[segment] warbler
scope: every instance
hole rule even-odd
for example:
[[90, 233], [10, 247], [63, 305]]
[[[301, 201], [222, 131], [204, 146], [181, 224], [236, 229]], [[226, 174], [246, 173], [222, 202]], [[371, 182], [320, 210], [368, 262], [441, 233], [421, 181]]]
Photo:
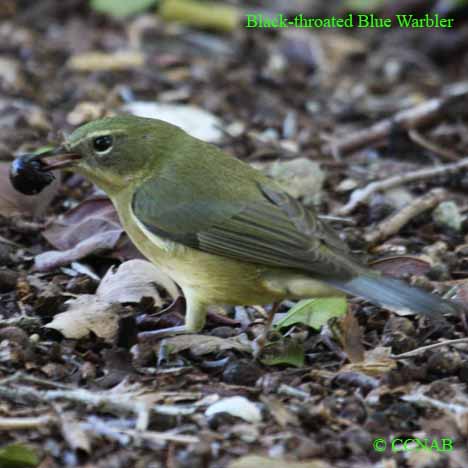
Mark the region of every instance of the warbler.
[[361, 297], [379, 306], [395, 311], [411, 311], [437, 318], [446, 313], [456, 314], [459, 308], [456, 304], [392, 278], [385, 277], [361, 263], [339, 237], [315, 212], [287, 194], [276, 182], [257, 170], [212, 145], [191, 136], [178, 127], [160, 120], [128, 116], [118, 116], [94, 121], [77, 128], [55, 151], [39, 156], [57, 158], [48, 163], [46, 170], [66, 168], [83, 175], [107, 193], [115, 207], [125, 230], [139, 250], [179, 285], [186, 299], [185, 326], [176, 331], [199, 332], [204, 326], [208, 307], [212, 305], [270, 304], [286, 299], [298, 299], [349, 294]]

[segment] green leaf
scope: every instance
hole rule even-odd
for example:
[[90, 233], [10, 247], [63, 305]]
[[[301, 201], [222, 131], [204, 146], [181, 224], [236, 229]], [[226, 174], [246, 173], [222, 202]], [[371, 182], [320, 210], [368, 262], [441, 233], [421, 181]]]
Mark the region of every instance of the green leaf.
[[336, 297], [302, 300], [292, 307], [284, 318], [275, 324], [275, 328], [283, 328], [298, 323], [302, 323], [318, 330], [323, 325], [331, 318], [343, 316], [347, 310], [347, 303], [346, 298]]
[[39, 458], [34, 449], [25, 445], [17, 443], [0, 448], [0, 468], [23, 468], [36, 467], [40, 462]]
[[303, 368], [305, 360], [305, 353], [303, 344], [291, 341], [287, 342], [288, 343], [273, 344], [264, 350], [265, 355], [261, 360], [261, 362], [266, 365], [274, 365], [285, 364]]
[[107, 14], [118, 18], [122, 18], [145, 11], [150, 7], [156, 4], [159, 0], [90, 0], [90, 4], [93, 9], [98, 12]]

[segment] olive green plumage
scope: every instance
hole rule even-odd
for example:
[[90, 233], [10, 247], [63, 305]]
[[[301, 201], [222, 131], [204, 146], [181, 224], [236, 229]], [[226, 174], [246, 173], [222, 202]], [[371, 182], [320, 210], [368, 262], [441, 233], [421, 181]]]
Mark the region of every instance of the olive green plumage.
[[83, 156], [72, 169], [86, 176], [108, 193], [118, 212], [124, 228], [137, 246], [146, 256], [179, 283], [187, 299], [187, 331], [198, 331], [203, 327], [207, 306], [214, 304], [263, 304], [284, 299], [351, 293], [391, 309], [405, 309], [433, 316], [456, 311], [456, 305], [396, 280], [382, 277], [360, 264], [329, 226], [318, 219], [314, 212], [290, 197], [272, 180], [250, 166], [226, 154], [214, 146], [193, 138], [177, 127], [161, 121], [130, 116], [123, 116], [94, 121], [79, 128], [64, 142], [66, 150]]

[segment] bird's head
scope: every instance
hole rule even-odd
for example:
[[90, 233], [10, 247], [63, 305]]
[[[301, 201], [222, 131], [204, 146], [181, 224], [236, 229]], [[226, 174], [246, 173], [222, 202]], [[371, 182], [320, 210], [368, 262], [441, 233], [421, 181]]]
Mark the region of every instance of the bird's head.
[[48, 161], [47, 170], [68, 169], [83, 175], [110, 194], [117, 192], [145, 178], [150, 174], [155, 174], [172, 152], [171, 150], [183, 133], [181, 129], [163, 121], [132, 116], [120, 116], [101, 119], [86, 124], [78, 128], [67, 138], [63, 144], [44, 157], [52, 157]]

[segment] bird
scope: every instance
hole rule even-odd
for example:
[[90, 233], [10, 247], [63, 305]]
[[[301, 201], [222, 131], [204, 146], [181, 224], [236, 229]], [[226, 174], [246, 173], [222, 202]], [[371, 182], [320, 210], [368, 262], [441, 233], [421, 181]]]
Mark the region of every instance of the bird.
[[39, 158], [50, 158], [45, 170], [67, 169], [82, 175], [106, 192], [118, 213], [123, 228], [141, 253], [175, 281], [180, 287], [186, 299], [185, 325], [171, 328], [174, 333], [198, 333], [204, 328], [208, 307], [215, 305], [263, 305], [279, 303], [284, 300], [351, 295], [363, 298], [376, 305], [397, 312], [413, 312], [438, 320], [446, 314], [457, 314], [460, 310], [456, 303], [373, 270], [356, 256], [335, 231], [310, 208], [291, 196], [275, 181], [245, 162], [230, 155], [216, 146], [193, 137], [180, 128], [164, 121], [128, 115], [121, 115], [92, 121], [79, 127], [58, 147]]

